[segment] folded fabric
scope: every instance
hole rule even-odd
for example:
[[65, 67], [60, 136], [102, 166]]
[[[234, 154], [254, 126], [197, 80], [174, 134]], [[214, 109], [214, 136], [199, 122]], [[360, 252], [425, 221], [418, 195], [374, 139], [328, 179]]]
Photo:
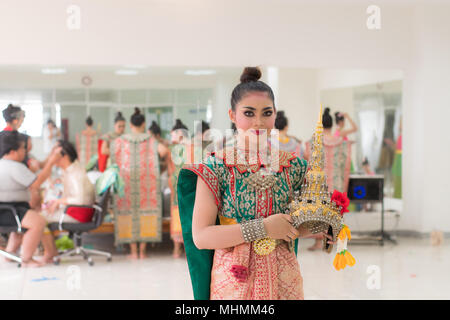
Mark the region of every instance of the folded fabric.
[[119, 167], [115, 164], [109, 166], [97, 180], [96, 183], [96, 192], [98, 196], [102, 194], [112, 186], [112, 192], [119, 195], [120, 197], [124, 197], [124, 183], [123, 179], [119, 176]]
[[97, 165], [98, 159], [98, 155], [95, 155], [91, 157], [89, 161], [86, 165], [86, 171], [90, 171], [91, 170]]

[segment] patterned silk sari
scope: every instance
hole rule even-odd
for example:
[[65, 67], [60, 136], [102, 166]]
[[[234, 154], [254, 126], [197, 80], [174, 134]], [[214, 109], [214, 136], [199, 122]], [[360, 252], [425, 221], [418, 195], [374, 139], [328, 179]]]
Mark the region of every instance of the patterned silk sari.
[[125, 243], [146, 242], [160, 242], [162, 239], [162, 211], [158, 153], [158, 142], [150, 137], [146, 132], [141, 134], [126, 134], [112, 141], [110, 146], [111, 154], [111, 162], [119, 167], [120, 171], [120, 175], [124, 182], [124, 197], [114, 196], [114, 202], [115, 240], [116, 245]]
[[[254, 251], [253, 243], [244, 243], [231, 248], [211, 250], [198, 250], [192, 240], [192, 218], [197, 178], [201, 178], [213, 194], [218, 210], [218, 224], [225, 225], [239, 223], [243, 221], [285, 212], [293, 196], [293, 192], [300, 189], [307, 166], [306, 162], [285, 151], [279, 151], [272, 157], [280, 160], [272, 167], [275, 181], [272, 187], [265, 189], [254, 188], [249, 182], [261, 168], [262, 162], [260, 155], [246, 165], [237, 164], [235, 148], [226, 148], [222, 156], [213, 153], [201, 164], [186, 165], [181, 171], [178, 181], [178, 193], [184, 241], [195, 299], [303, 299], [303, 282], [295, 252], [283, 241], [268, 255], [259, 255]], [[232, 269], [237, 265], [244, 268], [248, 276], [244, 280], [236, 276]]]
[[393, 164], [392, 168], [392, 172], [394, 185], [394, 198], [401, 199], [402, 197], [402, 138], [401, 134], [398, 138], [396, 146], [396, 150]]
[[94, 156], [98, 154], [98, 139], [99, 139], [97, 134], [93, 135], [85, 135], [81, 133], [76, 135], [76, 144], [78, 156], [80, 164], [84, 167], [88, 164], [89, 160]]

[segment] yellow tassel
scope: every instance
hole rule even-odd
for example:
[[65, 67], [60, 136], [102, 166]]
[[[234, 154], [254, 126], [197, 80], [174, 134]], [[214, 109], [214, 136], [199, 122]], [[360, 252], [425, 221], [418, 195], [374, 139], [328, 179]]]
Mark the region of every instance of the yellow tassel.
[[339, 239], [343, 241], [344, 239], [345, 241], [346, 235], [345, 228], [346, 227], [342, 228], [338, 236]]
[[340, 269], [344, 269], [346, 265], [344, 256], [341, 254], [339, 254], [338, 267]]
[[346, 234], [348, 239], [351, 240], [351, 230], [347, 227], [349, 226], [345, 226]]
[[333, 266], [334, 266], [336, 270], [340, 270], [338, 268], [338, 261], [339, 253], [337, 253], [335, 257], [333, 262]]
[[351, 256], [350, 252], [346, 251], [345, 253], [345, 257], [347, 265], [352, 266], [354, 265], [356, 261], [352, 255]]

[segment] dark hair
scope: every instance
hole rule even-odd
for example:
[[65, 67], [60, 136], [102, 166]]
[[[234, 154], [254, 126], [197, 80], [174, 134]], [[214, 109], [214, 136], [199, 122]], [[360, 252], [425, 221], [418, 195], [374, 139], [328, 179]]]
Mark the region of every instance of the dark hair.
[[342, 114], [342, 117], [340, 112], [336, 112], [335, 115], [335, 120], [336, 124], [337, 124], [342, 121], [344, 120], [344, 116]]
[[0, 133], [0, 158], [4, 157], [3, 156], [8, 154], [12, 151], [16, 151], [20, 148], [21, 144], [26, 142], [24, 136], [14, 130], [15, 131], [4, 131]]
[[243, 72], [240, 78], [241, 83], [239, 84], [233, 89], [231, 97], [231, 107], [234, 112], [235, 110], [236, 104], [246, 95], [251, 92], [266, 92], [273, 103], [275, 109], [275, 100], [273, 92], [271, 88], [265, 83], [259, 80], [262, 74], [259, 68], [255, 67], [246, 67]]
[[149, 130], [153, 135], [158, 136], [158, 135], [161, 136], [161, 131], [162, 133], [160, 126], [154, 121], [152, 121], [151, 126], [150, 125]]
[[188, 128], [184, 125], [180, 119], [176, 119], [176, 123], [175, 124], [172, 128], [172, 132], [173, 131], [180, 129], [188, 130]]
[[71, 162], [74, 162], [78, 157], [77, 151], [76, 150], [73, 144], [66, 140], [58, 140], [58, 145], [63, 148], [61, 152], [62, 156], [68, 155], [70, 159]]
[[279, 130], [284, 130], [287, 125], [288, 125], [288, 120], [285, 115], [284, 111], [278, 111], [276, 116], [275, 123], [275, 128]]
[[114, 123], [116, 123], [120, 121], [126, 121], [121, 112], [117, 112], [117, 113], [114, 119]]
[[19, 119], [20, 117], [25, 115], [23, 110], [19, 106], [15, 106], [11, 104], [9, 104], [3, 111], [2, 113], [4, 118], [7, 123], [11, 122], [16, 119]]
[[145, 121], [145, 116], [140, 112], [139, 108], [135, 107], [135, 111], [133, 115], [131, 116], [130, 121], [132, 125], [136, 127], [140, 127]]
[[91, 116], [89, 116], [85, 119], [87, 120], [85, 121], [88, 126], [92, 126], [93, 124], [93, 118], [92, 120]]
[[52, 124], [53, 127], [57, 127], [56, 126], [55, 122], [51, 119], [50, 118], [47, 122], [47, 126], [48, 124]]
[[369, 161], [368, 161], [367, 157], [365, 157], [363, 162], [362, 163], [363, 167], [365, 165], [369, 165]]
[[202, 134], [206, 131], [210, 129], [210, 127], [208, 123], [202, 120], [201, 123], [198, 123], [195, 131], [196, 134], [202, 133]]
[[333, 123], [333, 120], [330, 114], [330, 108], [326, 107], [324, 112], [322, 116], [322, 121], [323, 127], [327, 129], [332, 127]]

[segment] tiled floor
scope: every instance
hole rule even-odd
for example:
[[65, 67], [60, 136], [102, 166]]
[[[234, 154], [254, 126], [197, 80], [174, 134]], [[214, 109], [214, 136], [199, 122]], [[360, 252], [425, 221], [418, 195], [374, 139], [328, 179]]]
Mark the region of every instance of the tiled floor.
[[[336, 272], [332, 266], [333, 255], [320, 252], [310, 252], [305, 249], [312, 244], [312, 239], [303, 240], [300, 244], [299, 259], [304, 281], [305, 299], [450, 299], [450, 277], [449, 273], [450, 261], [450, 252], [448, 242], [439, 247], [431, 247], [429, 239], [400, 238], [398, 246], [388, 243], [383, 246], [354, 244], [349, 247], [357, 262], [355, 266]], [[185, 258], [177, 259], [171, 257], [169, 244], [149, 249], [149, 258], [139, 261], [128, 261], [123, 254], [115, 254], [110, 264], [102, 257], [95, 258], [95, 266], [91, 267], [80, 258], [63, 261], [59, 266], [52, 266], [36, 269], [17, 268], [15, 264], [5, 262], [0, 257], [0, 300], [7, 299], [192, 299], [191, 285]]]

